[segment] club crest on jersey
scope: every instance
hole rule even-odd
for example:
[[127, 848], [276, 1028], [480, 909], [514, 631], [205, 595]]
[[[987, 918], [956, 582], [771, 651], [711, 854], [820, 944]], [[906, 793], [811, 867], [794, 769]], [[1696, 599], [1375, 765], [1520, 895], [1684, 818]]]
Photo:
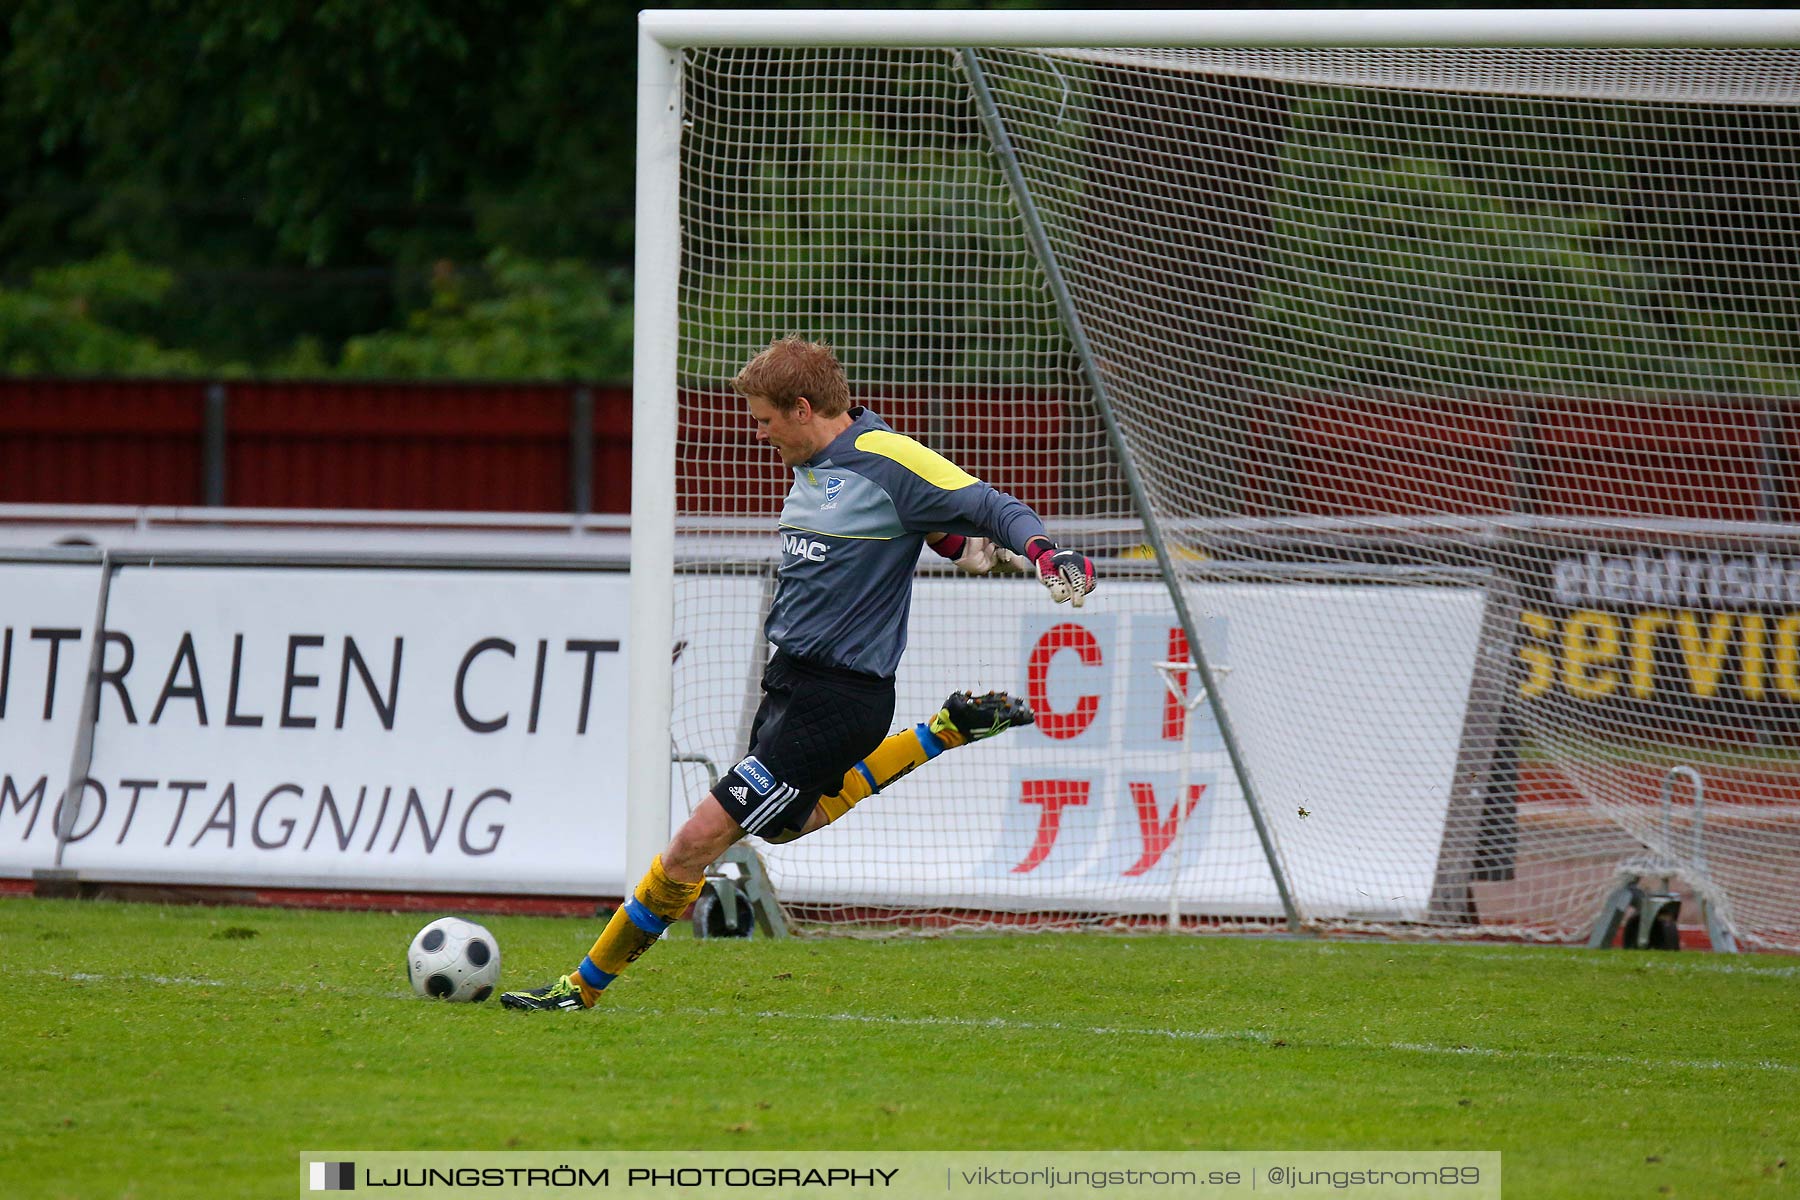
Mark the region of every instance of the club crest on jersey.
[[777, 783], [771, 772], [753, 755], [742, 760], [735, 768], [736, 773], [756, 791], [758, 795], [766, 797], [775, 790]]
[[844, 487], [845, 481], [842, 477], [826, 476], [824, 491], [825, 499], [821, 506], [821, 510], [832, 509], [837, 506], [838, 497]]

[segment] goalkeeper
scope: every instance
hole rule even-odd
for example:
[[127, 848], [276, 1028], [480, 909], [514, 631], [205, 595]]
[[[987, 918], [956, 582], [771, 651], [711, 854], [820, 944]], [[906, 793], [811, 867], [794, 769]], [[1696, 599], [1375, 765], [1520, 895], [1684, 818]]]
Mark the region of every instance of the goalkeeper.
[[757, 425], [757, 438], [773, 446], [794, 476], [779, 522], [783, 551], [765, 633], [776, 648], [762, 679], [764, 698], [752, 725], [749, 753], [714, 784], [572, 972], [541, 988], [502, 994], [506, 1007], [536, 1010], [584, 1010], [697, 899], [707, 866], [747, 833], [778, 843], [804, 836], [840, 818], [856, 804], [940, 753], [1033, 721], [1029, 707], [1007, 693], [954, 693], [930, 720], [889, 735], [895, 706], [894, 675], [905, 646], [914, 572], [922, 542], [966, 570], [983, 571], [1022, 555], [1057, 601], [1080, 605], [1095, 585], [1093, 563], [1076, 551], [1057, 547], [1029, 506], [967, 474], [928, 448], [893, 431], [867, 408], [850, 406], [846, 377], [830, 347], [791, 336], [773, 342], [732, 380]]

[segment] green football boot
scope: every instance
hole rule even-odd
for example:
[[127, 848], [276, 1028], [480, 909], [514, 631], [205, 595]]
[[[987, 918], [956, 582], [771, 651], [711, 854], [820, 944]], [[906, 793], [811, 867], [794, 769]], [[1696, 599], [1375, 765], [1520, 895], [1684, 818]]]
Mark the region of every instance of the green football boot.
[[952, 694], [929, 724], [934, 733], [952, 726], [970, 742], [986, 739], [1013, 727], [1032, 724], [1036, 718], [1027, 703], [1005, 692], [991, 691], [979, 697], [966, 691]]
[[522, 1010], [580, 1011], [588, 1007], [584, 1002], [580, 990], [570, 976], [563, 976], [547, 986], [532, 990], [506, 992], [501, 995], [501, 1002], [504, 1007]]

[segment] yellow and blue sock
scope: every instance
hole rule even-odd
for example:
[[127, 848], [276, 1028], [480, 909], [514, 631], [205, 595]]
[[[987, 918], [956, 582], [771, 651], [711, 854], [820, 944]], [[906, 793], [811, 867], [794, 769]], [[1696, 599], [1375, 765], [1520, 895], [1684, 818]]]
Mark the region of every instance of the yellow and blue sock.
[[892, 734], [844, 776], [842, 787], [838, 793], [821, 797], [820, 802], [829, 823], [834, 822], [863, 800], [946, 750], [963, 745], [967, 739], [949, 720], [947, 712], [941, 711], [930, 720]]
[[626, 967], [650, 948], [673, 921], [679, 918], [701, 893], [703, 882], [685, 883], [667, 875], [659, 854], [627, 902], [616, 910], [590, 952], [582, 959], [571, 978], [581, 992], [584, 1003], [591, 1007], [598, 999], [600, 994]]

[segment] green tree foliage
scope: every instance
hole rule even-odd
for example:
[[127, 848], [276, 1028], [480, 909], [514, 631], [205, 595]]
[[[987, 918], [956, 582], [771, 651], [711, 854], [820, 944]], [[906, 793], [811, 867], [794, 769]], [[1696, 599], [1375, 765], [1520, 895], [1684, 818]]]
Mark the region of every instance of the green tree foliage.
[[[1634, 223], [1632, 148], [1645, 132], [1573, 119], [1553, 129], [1519, 116], [1506, 101], [1459, 99], [1462, 120], [1432, 126], [1433, 142], [1391, 119], [1395, 105], [1334, 91], [1298, 105], [1273, 207], [1269, 259], [1253, 330], [1256, 364], [1266, 374], [1308, 386], [1493, 389], [1767, 392], [1795, 390], [1792, 371], [1800, 341], [1750, 279], [1731, 292], [1708, 286], [1693, 255], [1665, 255], [1656, 238]], [[1704, 192], [1688, 196], [1676, 220], [1699, 230], [1719, 220]], [[1517, 197], [1521, 169], [1549, 175], [1581, 162], [1578, 179], [1532, 188], [1529, 200]], [[1534, 162], [1534, 146], [1555, 148]]]
[[[0, 207], [0, 281], [23, 287], [32, 270], [120, 251], [173, 272], [159, 303], [116, 314], [122, 338], [188, 348], [205, 362], [249, 369], [332, 371], [353, 345], [357, 371], [382, 363], [424, 363], [420, 331], [445, 327], [439, 263], [450, 262], [468, 291], [497, 247], [512, 271], [533, 260], [547, 279], [579, 261], [606, 284], [602, 294], [615, 322], [576, 357], [553, 362], [538, 353], [473, 356], [481, 362], [534, 362], [557, 376], [588, 369], [597, 356], [620, 372], [617, 290], [612, 277], [631, 258], [637, 5], [614, 0], [386, 0], [376, 5], [353, 0], [14, 0], [0, 24], [0, 160], [8, 202]], [[474, 360], [447, 348], [435, 360], [449, 366]], [[492, 297], [519, 289], [511, 279], [490, 281]], [[815, 7], [814, 0], [783, 0], [771, 7]], [[1011, 0], [988, 7], [1037, 7]]]
[[430, 305], [410, 316], [404, 330], [382, 332], [350, 339], [342, 355], [341, 370], [349, 375], [398, 378], [519, 379], [611, 379], [629, 376], [631, 353], [631, 332], [627, 277], [620, 271], [601, 272], [578, 260], [534, 261], [495, 251], [488, 257], [485, 282], [473, 282], [446, 264], [436, 280]]
[[[258, 0], [14, 0], [0, 24], [0, 281], [10, 370], [525, 372], [557, 378], [627, 370], [628, 302], [618, 275], [632, 248], [635, 7], [615, 0]], [[1577, 353], [1592, 387], [1794, 389], [1800, 366], [1792, 287], [1800, 236], [1793, 203], [1800, 138], [1790, 112], [1685, 108], [1668, 118], [1578, 105], [1552, 130], [1507, 98], [1324, 92], [1295, 98], [1279, 168], [1289, 186], [1268, 192], [1268, 264], [1250, 333], [1264, 368], [1281, 371], [1303, 356], [1335, 384], [1387, 385], [1409, 371], [1473, 387], [1518, 386]], [[1003, 374], [1007, 365], [976, 362], [979, 330], [1008, 329], [1010, 355], [1056, 356], [1063, 343], [992, 162], [944, 147], [979, 142], [965, 98], [925, 70], [869, 76], [857, 90], [809, 88], [805, 63], [767, 68], [767, 136], [741, 147], [696, 123], [689, 143], [716, 161], [689, 261], [713, 275], [718, 304], [685, 313], [708, 356], [737, 359], [768, 337], [766, 302], [918, 379], [945, 362]], [[1584, 185], [1557, 193], [1554, 169], [1537, 170], [1529, 202], [1510, 181], [1533, 144], [1582, 154]], [[903, 342], [856, 313], [925, 314]], [[893, 115], [900, 100], [921, 102], [906, 119], [952, 136], [918, 138]], [[805, 294], [823, 278], [858, 280], [862, 295]], [[78, 299], [69, 296], [71, 263], [103, 278]], [[1437, 112], [1430, 144], [1419, 141], [1409, 104]], [[1738, 242], [1695, 237], [1729, 211]], [[1777, 266], [1751, 279], [1738, 267], [1746, 250]], [[1043, 83], [1060, 109], [1074, 71]], [[1084, 213], [1079, 187], [1046, 212]], [[863, 186], [875, 167], [899, 183], [874, 193]], [[949, 272], [957, 261], [984, 264], [984, 276]]]
[[759, 351], [772, 334], [791, 330], [828, 338], [852, 351], [859, 379], [927, 381], [938, 371], [1003, 383], [1025, 363], [1066, 356], [1066, 342], [1043, 271], [1032, 255], [997, 162], [988, 152], [971, 108], [944, 118], [936, 137], [919, 137], [917, 129], [885, 128], [870, 114], [843, 109], [837, 90], [787, 80], [766, 99], [792, 109], [788, 128], [766, 146], [723, 137], [698, 152], [726, 160], [705, 186], [742, 186], [742, 196], [694, 200], [688, 236], [705, 249], [691, 260], [713, 264], [713, 278], [692, 290], [707, 297], [704, 307], [690, 298], [684, 310], [683, 375], [708, 379]]
[[117, 253], [87, 262], [36, 270], [26, 288], [0, 289], [0, 371], [15, 374], [116, 375], [192, 375], [206, 369], [200, 357], [189, 351], [167, 349], [150, 339], [121, 331], [113, 324], [160, 302], [172, 284], [171, 273]]
[[[551, 275], [578, 259], [601, 277], [630, 260], [632, 233], [637, 5], [615, 0], [384, 0], [376, 5], [356, 0], [13, 0], [0, 24], [0, 164], [7, 200], [0, 207], [0, 282], [23, 289], [32, 271], [120, 251], [173, 272], [160, 302], [116, 314], [121, 337], [192, 349], [203, 361], [256, 370], [335, 369], [343, 349], [389, 329], [417, 340], [416, 311], [431, 328], [443, 302], [437, 264], [452, 262], [463, 279], [503, 246], [512, 265], [535, 259]], [[593, 361], [586, 355], [544, 368], [564, 375]], [[784, 0], [773, 7], [814, 7], [813, 0]], [[617, 329], [596, 338], [614, 347]]]
[[269, 365], [306, 332], [329, 355], [348, 338], [401, 324], [410, 309], [431, 303], [430, 274], [440, 260], [474, 264], [502, 244], [524, 257], [621, 262], [629, 255], [632, 181], [632, 8], [619, 4], [476, 0], [449, 6], [420, 0], [235, 3], [230, 0], [21, 0], [10, 9], [0, 70], [0, 160], [12, 202], [0, 216], [0, 257], [8, 276], [117, 249], [170, 268], [178, 279], [154, 310], [135, 310], [123, 332], [189, 345], [206, 358]]

